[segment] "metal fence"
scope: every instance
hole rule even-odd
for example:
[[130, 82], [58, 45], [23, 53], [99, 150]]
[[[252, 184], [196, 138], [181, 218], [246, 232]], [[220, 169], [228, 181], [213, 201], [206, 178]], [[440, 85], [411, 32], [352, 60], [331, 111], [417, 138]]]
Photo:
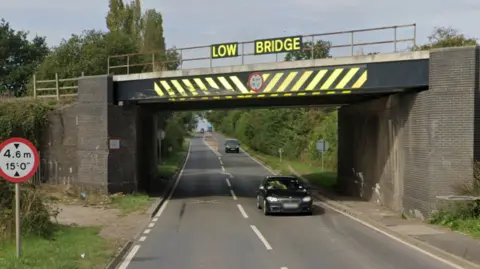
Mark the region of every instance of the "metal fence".
[[[78, 78], [66, 78], [60, 79], [57, 72], [55, 75], [55, 79], [47, 80], [37, 80], [36, 75], [33, 75], [33, 96], [36, 100], [36, 98], [55, 98], [59, 101], [61, 97], [72, 97], [77, 96], [78, 84]], [[84, 73], [82, 72], [81, 76], [84, 76]]]
[[[198, 61], [208, 61], [209, 65], [196, 67], [196, 68], [209, 67], [213, 67], [213, 61], [216, 60], [211, 57], [210, 50], [211, 45], [188, 47], [162, 51], [156, 51], [109, 56], [108, 61], [108, 73], [125, 73], [125, 72], [113, 72], [119, 69], [126, 71], [127, 75], [131, 73], [132, 69], [136, 69], [145, 72], [145, 70], [137, 67], [148, 67], [152, 71], [161, 71], [171, 64], [179, 64], [178, 69], [184, 69], [184, 63]], [[329, 48], [350, 48], [350, 56], [354, 56], [354, 49], [357, 47], [369, 46], [374, 45], [389, 44], [393, 45], [393, 52], [397, 52], [399, 43], [410, 42], [412, 46], [416, 46], [416, 24], [410, 24], [406, 25], [400, 25], [335, 32], [305, 35], [302, 36], [305, 41], [313, 43], [328, 36], [343, 35], [349, 36], [350, 42], [338, 44], [332, 44]], [[372, 42], [360, 42], [356, 41], [356, 34], [366, 32], [383, 31], [392, 30], [392, 39], [383, 40]], [[253, 46], [255, 41], [238, 42], [241, 51], [236, 58], [241, 57], [241, 64], [246, 64], [246, 56], [255, 56], [253, 49], [247, 48], [249, 44]], [[399, 38], [397, 31], [402, 28], [406, 28], [413, 29], [413, 33], [408, 38]], [[168, 54], [178, 54], [181, 59], [168, 60]], [[310, 51], [313, 59], [315, 50], [311, 47], [302, 49], [305, 51]], [[194, 56], [190, 57], [186, 56], [187, 52], [193, 52]], [[279, 58], [277, 52], [275, 62]]]

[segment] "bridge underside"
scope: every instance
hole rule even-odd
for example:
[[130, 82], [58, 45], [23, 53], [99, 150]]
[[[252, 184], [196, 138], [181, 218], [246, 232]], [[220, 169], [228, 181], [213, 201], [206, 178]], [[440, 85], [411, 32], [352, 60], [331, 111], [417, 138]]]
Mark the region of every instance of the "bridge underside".
[[203, 110], [226, 109], [270, 108], [277, 107], [297, 107], [320, 106], [339, 106], [357, 103], [390, 95], [391, 94], [405, 92], [416, 92], [429, 89], [426, 87], [420, 87], [415, 89], [401, 89], [391, 90], [387, 93], [383, 92], [375, 93], [340, 95], [324, 95], [302, 96], [297, 96], [285, 98], [254, 98], [232, 99], [196, 101], [176, 102], [171, 102], [157, 103], [159, 102], [145, 100], [131, 103], [147, 107], [159, 111], [190, 111]]

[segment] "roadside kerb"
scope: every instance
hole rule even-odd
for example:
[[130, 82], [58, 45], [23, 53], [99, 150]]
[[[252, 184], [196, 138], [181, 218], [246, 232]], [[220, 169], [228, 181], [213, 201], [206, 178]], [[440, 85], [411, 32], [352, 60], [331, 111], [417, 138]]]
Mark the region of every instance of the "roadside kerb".
[[[150, 222], [150, 221], [157, 213], [161, 207], [165, 202], [167, 200], [168, 196], [174, 185], [175, 180], [179, 174], [181, 169], [179, 169], [170, 179], [161, 197], [157, 199], [147, 211], [150, 215], [150, 219], [142, 226], [143, 228], [139, 230], [132, 240], [127, 241], [121, 249], [104, 269], [115, 269], [124, 258], [131, 248], [134, 242], [138, 240], [141, 235]], [[183, 167], [183, 166], [187, 160], [187, 154], [182, 162], [178, 167]], [[190, 147], [191, 139], [189, 143], [189, 149]]]

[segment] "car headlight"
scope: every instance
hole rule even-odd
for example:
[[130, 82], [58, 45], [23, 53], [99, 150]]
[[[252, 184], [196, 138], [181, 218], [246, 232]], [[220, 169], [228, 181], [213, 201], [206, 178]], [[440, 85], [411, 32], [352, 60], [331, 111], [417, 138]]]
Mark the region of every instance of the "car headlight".
[[267, 197], [267, 200], [270, 202], [276, 202], [279, 200], [275, 197]]
[[307, 196], [303, 198], [302, 201], [305, 202], [309, 202], [313, 199], [309, 196]]

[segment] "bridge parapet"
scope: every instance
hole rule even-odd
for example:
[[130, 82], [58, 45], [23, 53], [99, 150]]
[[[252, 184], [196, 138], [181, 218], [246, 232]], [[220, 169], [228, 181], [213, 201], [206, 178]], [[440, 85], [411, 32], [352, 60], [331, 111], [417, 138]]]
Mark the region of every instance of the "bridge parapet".
[[[154, 51], [110, 56], [108, 60], [108, 74], [126, 74], [163, 71], [170, 69], [191, 69], [210, 68], [229, 65], [239, 65], [272, 62], [283, 62], [284, 55], [289, 52], [304, 52], [309, 59], [317, 58], [311, 45], [305, 46], [306, 42], [313, 44], [320, 40], [327, 41], [326, 37], [335, 36], [341, 38], [349, 37], [350, 42], [341, 43], [331, 42], [328, 47], [332, 49], [349, 49], [349, 53], [338, 54], [334, 56], [355, 56], [355, 48], [379, 45], [393, 45], [393, 49], [387, 52], [399, 52], [399, 45], [405, 43], [416, 46], [416, 23], [406, 25], [399, 25], [334, 32], [293, 36], [240, 42], [236, 42], [180, 48], [175, 48], [165, 51]], [[394, 38], [367, 42], [357, 40], [359, 33], [390, 31]], [[405, 35], [399, 34], [399, 30], [410, 30], [411, 34]], [[359, 51], [359, 55], [365, 54]]]

